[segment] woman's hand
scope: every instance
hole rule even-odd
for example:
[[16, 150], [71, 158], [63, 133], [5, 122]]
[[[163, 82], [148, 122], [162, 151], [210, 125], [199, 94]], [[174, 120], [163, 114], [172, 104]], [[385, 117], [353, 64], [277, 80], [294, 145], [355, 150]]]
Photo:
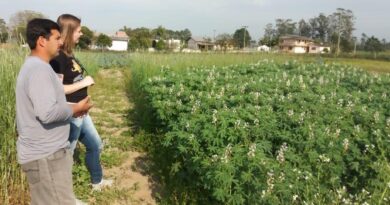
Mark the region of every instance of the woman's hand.
[[87, 87], [93, 85], [94, 85], [94, 81], [92, 77], [91, 76], [87, 76], [82, 80], [84, 81], [82, 81], [85, 87]]

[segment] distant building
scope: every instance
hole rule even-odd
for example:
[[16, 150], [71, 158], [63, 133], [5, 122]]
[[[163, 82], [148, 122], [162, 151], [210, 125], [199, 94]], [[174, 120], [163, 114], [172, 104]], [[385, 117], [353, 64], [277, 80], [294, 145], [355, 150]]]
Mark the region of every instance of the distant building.
[[118, 51], [127, 51], [128, 47], [129, 38], [125, 32], [123, 31], [117, 31], [114, 36], [111, 36], [112, 42], [112, 46], [108, 48], [109, 50]]
[[181, 40], [179, 39], [175, 39], [171, 38], [171, 39], [166, 40], [166, 42], [168, 49], [170, 49], [175, 52], [179, 52], [182, 44], [181, 45]]
[[316, 45], [311, 45], [310, 48], [309, 53], [330, 53], [330, 46], [323, 45], [319, 45], [315, 44]]
[[266, 45], [262, 45], [257, 47], [257, 51], [269, 52], [270, 51], [270, 47], [269, 47]]
[[194, 50], [210, 50], [214, 50], [215, 44], [209, 40], [206, 39], [202, 37], [191, 37], [188, 41], [188, 48]]
[[283, 36], [279, 38], [279, 49], [281, 52], [296, 53], [323, 53], [330, 52], [330, 47], [328, 46], [323, 45], [315, 44], [313, 39], [306, 37], [294, 35], [286, 35], [288, 36]]
[[[170, 38], [172, 39], [163, 40], [166, 46], [166, 49], [172, 50], [174, 52], [179, 52], [181, 48], [182, 44], [180, 39], [176, 39]], [[149, 50], [150, 52], [155, 51], [156, 48], [157, 50], [157, 43], [161, 40], [157, 39], [154, 39], [152, 42], [152, 46]]]

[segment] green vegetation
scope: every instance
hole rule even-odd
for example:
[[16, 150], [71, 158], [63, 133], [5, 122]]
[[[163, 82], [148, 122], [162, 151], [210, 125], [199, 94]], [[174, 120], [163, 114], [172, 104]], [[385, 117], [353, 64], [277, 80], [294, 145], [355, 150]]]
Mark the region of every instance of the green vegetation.
[[[359, 59], [348, 57], [342, 58], [308, 55], [298, 55], [263, 53], [211, 53], [189, 54], [160, 53], [156, 54], [142, 53], [88, 52], [77, 52], [76, 55], [99, 84], [95, 85], [91, 90], [92, 99], [96, 106], [92, 114], [98, 130], [106, 144], [105, 153], [102, 158], [104, 166], [115, 167], [121, 164], [126, 157], [122, 152], [137, 149], [142, 149], [152, 155], [152, 147], [148, 147], [159, 137], [163, 137], [167, 129], [160, 126], [161, 120], [156, 121], [153, 113], [157, 110], [149, 105], [151, 97], [145, 89], [145, 84], [149, 78], [159, 75], [167, 75], [171, 73], [176, 73], [177, 77], [192, 74], [195, 80], [197, 68], [211, 69], [215, 64], [216, 69], [228, 66], [233, 71], [239, 69], [247, 69], [249, 64], [258, 62], [267, 59], [274, 61], [274, 66], [290, 61], [296, 61], [305, 65], [320, 65], [333, 63], [346, 64], [377, 72], [390, 72], [390, 63], [386, 61]], [[16, 161], [16, 149], [15, 145], [17, 137], [15, 126], [15, 102], [14, 89], [16, 77], [24, 58], [29, 50], [2, 44], [0, 48], [0, 90], [2, 94], [0, 98], [0, 138], [1, 150], [0, 155], [1, 159], [0, 174], [1, 183], [0, 188], [0, 204], [27, 204], [29, 199], [25, 179]], [[125, 198], [129, 203], [133, 203], [132, 194], [137, 187], [129, 189], [109, 189], [100, 194], [90, 193], [88, 172], [83, 164], [84, 149], [81, 147], [79, 160], [74, 169], [75, 190], [78, 197], [94, 204], [108, 204], [116, 198]], [[158, 167], [156, 162], [152, 162], [152, 165], [148, 165], [160, 179], [164, 186], [164, 177], [161, 173], [164, 166]], [[127, 95], [135, 106], [130, 113], [121, 98]], [[166, 195], [162, 195], [162, 202], [174, 202]], [[187, 201], [179, 193], [175, 193], [178, 200]], [[280, 144], [274, 144], [272, 150], [273, 155]], [[117, 81], [112, 79], [119, 79], [118, 74], [127, 81]], [[131, 126], [134, 130], [122, 129], [127, 126]], [[245, 80], [235, 82], [240, 85], [244, 84]], [[167, 193], [174, 190], [166, 186]], [[112, 72], [113, 69], [121, 72]], [[326, 69], [332, 70], [333, 66]], [[104, 111], [98, 110], [104, 107]], [[123, 121], [127, 117], [128, 122]], [[350, 144], [355, 141], [349, 140]], [[293, 145], [288, 144], [291, 149]], [[182, 82], [179, 78], [177, 82]]]
[[9, 50], [0, 48], [1, 63], [0, 64], [0, 144], [1, 145], [0, 152], [0, 204], [22, 204], [27, 198], [25, 179], [21, 173], [22, 172], [16, 160], [16, 141], [17, 137], [15, 121], [15, 92], [14, 88], [18, 71], [27, 53], [25, 50], [19, 49], [15, 49]]
[[165, 66], [159, 75], [151, 77], [141, 83], [141, 89], [145, 94], [144, 98], [148, 103], [150, 121], [156, 129], [157, 136], [150, 135], [145, 146], [159, 168], [163, 184], [167, 187], [167, 203], [214, 204], [342, 204], [347, 201], [359, 204], [367, 203], [374, 204], [387, 203], [390, 196], [389, 189], [390, 171], [389, 157], [390, 149], [385, 144], [389, 141], [390, 131], [389, 94], [390, 74], [372, 74], [349, 66], [317, 63], [305, 64], [292, 62], [278, 63], [266, 59], [254, 64], [233, 65], [220, 67], [210, 66], [202, 66], [185, 69], [180, 72], [175, 72]]

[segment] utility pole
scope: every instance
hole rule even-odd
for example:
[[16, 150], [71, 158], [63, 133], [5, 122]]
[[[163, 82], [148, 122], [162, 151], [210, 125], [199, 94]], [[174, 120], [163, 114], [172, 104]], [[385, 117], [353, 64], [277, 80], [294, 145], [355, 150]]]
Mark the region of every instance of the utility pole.
[[245, 40], [246, 36], [246, 28], [247, 30], [248, 26], [243, 26], [244, 30], [244, 36], [243, 49], [245, 49], [245, 43], [246, 41], [245, 42], [246, 38]]
[[214, 43], [215, 41], [215, 37], [216, 29], [213, 29], [214, 34], [213, 39]]

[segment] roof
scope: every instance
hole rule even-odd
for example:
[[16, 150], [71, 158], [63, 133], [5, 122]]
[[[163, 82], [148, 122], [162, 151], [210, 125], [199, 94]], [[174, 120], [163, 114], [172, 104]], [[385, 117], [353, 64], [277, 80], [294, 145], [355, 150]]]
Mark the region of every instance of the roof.
[[205, 38], [201, 37], [193, 37], [189, 38], [192, 39], [197, 42], [207, 42]]
[[191, 39], [198, 43], [203, 44], [215, 45], [214, 44], [214, 43], [209, 41], [203, 37], [192, 37], [188, 40], [192, 40]]
[[114, 42], [114, 40], [117, 41], [127, 41], [130, 39], [127, 37], [120, 37], [112, 36], [111, 38]]
[[115, 36], [118, 37], [128, 37], [126, 33], [123, 31], [119, 31], [115, 33]]
[[302, 40], [311, 41], [315, 41], [312, 39], [304, 36], [294, 35], [284, 35], [286, 36], [281, 36], [280, 39], [291, 39]]
[[125, 32], [123, 31], [120, 31], [116, 32], [114, 36], [111, 36], [112, 41], [113, 40], [122, 41], [128, 41], [129, 39], [129, 38]]
[[319, 43], [313, 45], [311, 46], [322, 47], [331, 47], [331, 45], [325, 44], [317, 44]]

